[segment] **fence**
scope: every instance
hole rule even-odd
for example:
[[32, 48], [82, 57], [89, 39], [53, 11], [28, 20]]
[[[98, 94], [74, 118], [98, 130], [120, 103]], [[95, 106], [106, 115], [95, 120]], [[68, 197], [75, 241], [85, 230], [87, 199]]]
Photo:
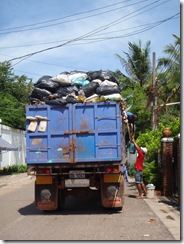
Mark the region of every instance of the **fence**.
[[25, 135], [25, 131], [14, 129], [10, 127], [0, 124], [0, 137], [4, 140], [16, 146], [16, 147], [20, 149], [17, 151], [3, 151], [5, 150], [0, 151], [0, 168], [1, 168], [17, 164], [25, 164], [25, 158], [26, 146]]

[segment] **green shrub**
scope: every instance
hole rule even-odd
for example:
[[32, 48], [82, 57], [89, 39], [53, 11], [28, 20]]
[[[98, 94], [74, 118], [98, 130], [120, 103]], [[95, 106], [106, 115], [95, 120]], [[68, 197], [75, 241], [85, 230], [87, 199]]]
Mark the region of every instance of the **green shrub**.
[[16, 165], [14, 165], [8, 166], [3, 168], [1, 172], [2, 175], [8, 175], [22, 173], [27, 172], [27, 165], [23, 164], [18, 165], [17, 163]]

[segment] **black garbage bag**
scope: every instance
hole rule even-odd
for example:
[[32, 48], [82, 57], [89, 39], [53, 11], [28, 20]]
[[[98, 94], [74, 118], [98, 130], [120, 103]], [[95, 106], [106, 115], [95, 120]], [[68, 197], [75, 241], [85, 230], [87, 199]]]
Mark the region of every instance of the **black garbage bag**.
[[39, 98], [37, 99], [42, 99], [43, 100], [45, 98], [49, 97], [49, 95], [53, 94], [49, 91], [45, 89], [41, 89], [37, 87], [35, 87], [32, 92], [30, 96], [30, 97]]
[[44, 102], [49, 105], [66, 105], [67, 104], [66, 100], [65, 100], [61, 98], [57, 98], [55, 99], [45, 99]]
[[118, 83], [118, 81], [111, 71], [107, 70], [108, 71], [101, 71], [101, 76], [100, 74], [101, 80], [109, 80], [113, 82]]
[[35, 87], [48, 90], [49, 91], [54, 92], [58, 89], [60, 85], [55, 81], [49, 79], [53, 77], [50, 76], [44, 76], [40, 78], [34, 85]]
[[91, 80], [100, 79], [101, 81], [101, 72], [103, 71], [99, 70], [101, 71], [91, 71], [87, 72], [88, 78], [88, 80], [93, 81]]
[[91, 80], [100, 79], [101, 81], [108, 80], [109, 80], [118, 84], [118, 81], [111, 71], [107, 70], [107, 71], [100, 70], [98, 71], [91, 71], [87, 72], [88, 78], [88, 80], [93, 81]]
[[68, 104], [69, 103], [73, 103], [71, 104], [79, 103], [79, 102], [76, 98], [72, 96], [68, 96], [66, 100]]
[[29, 96], [28, 98], [31, 103], [32, 104], [39, 103], [41, 100], [37, 98]]
[[120, 89], [117, 85], [115, 86], [100, 86], [96, 89], [96, 93], [100, 95], [107, 95], [111, 94], [120, 93]]
[[80, 88], [82, 89], [79, 90], [83, 90], [86, 97], [88, 97], [96, 93], [96, 88], [100, 85], [98, 83], [94, 82], [90, 82], [90, 83]]
[[59, 87], [53, 95], [56, 95], [61, 97], [62, 96], [67, 96], [68, 94], [75, 93], [73, 94], [78, 95], [78, 91], [79, 91], [78, 87], [74, 85], [75, 86], [71, 86], [72, 85], [68, 86], [63, 86]]

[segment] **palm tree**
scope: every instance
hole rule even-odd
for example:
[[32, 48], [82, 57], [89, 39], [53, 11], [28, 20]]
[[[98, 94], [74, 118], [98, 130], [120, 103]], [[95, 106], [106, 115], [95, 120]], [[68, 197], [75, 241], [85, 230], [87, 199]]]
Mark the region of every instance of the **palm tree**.
[[125, 56], [126, 54], [127, 59], [123, 58], [118, 54], [115, 55], [120, 59], [120, 61], [125, 69], [125, 70], [130, 77], [134, 82], [139, 82], [142, 88], [144, 84], [147, 83], [149, 77], [151, 73], [151, 66], [149, 54], [150, 54], [150, 46], [151, 42], [149, 41], [146, 42], [145, 48], [142, 48], [142, 44], [140, 40], [139, 41], [138, 45], [134, 43], [128, 42], [129, 50], [129, 52], [124, 52]]
[[160, 95], [163, 95], [161, 97], [165, 103], [172, 102], [180, 99], [180, 37], [173, 35], [175, 39], [174, 44], [170, 44], [166, 46], [163, 52], [168, 55], [168, 57], [164, 57], [159, 59], [158, 62], [157, 69], [160, 73], [158, 76], [160, 85], [158, 91]]

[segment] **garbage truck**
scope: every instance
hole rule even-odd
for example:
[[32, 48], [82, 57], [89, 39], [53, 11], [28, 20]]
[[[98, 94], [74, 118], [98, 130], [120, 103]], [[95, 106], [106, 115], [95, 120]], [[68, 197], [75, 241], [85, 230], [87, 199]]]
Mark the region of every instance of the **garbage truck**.
[[124, 179], [121, 174], [122, 170], [122, 163], [126, 156], [125, 141], [124, 131], [126, 126], [123, 122], [123, 104], [119, 101], [104, 101], [102, 102], [96, 102], [69, 104], [63, 105], [30, 105], [26, 106], [26, 161], [28, 168], [28, 174], [35, 174], [35, 205], [37, 209], [49, 211], [56, 210], [64, 208], [67, 197], [72, 196], [81, 198], [97, 192], [103, 208], [111, 208], [115, 210], [121, 211], [124, 203]]

